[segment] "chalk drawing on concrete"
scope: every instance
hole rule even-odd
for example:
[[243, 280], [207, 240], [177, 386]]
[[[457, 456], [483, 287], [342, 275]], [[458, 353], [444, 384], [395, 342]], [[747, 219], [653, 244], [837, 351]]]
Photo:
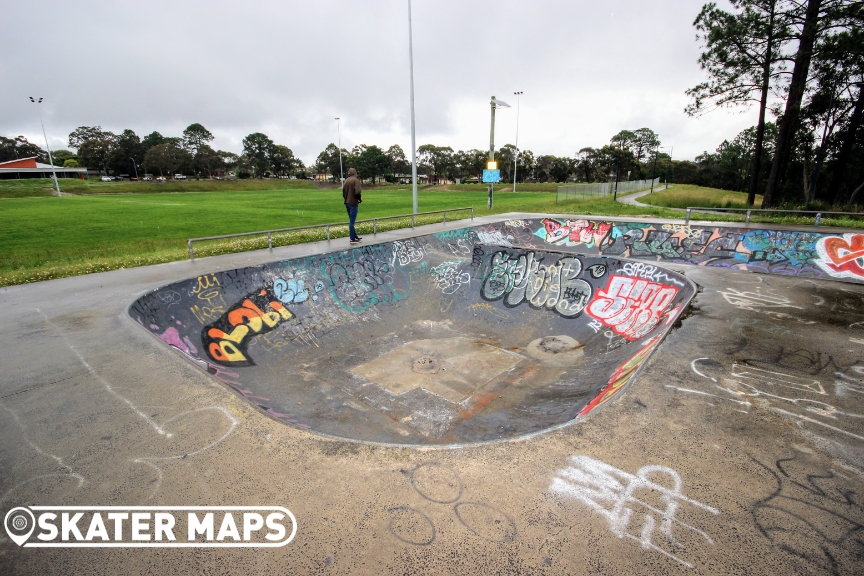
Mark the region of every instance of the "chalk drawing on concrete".
[[[550, 492], [562, 497], [574, 499], [598, 513], [608, 521], [610, 530], [618, 537], [632, 539], [640, 543], [644, 549], [656, 551], [688, 567], [694, 566], [669, 550], [673, 550], [679, 554], [686, 548], [682, 540], [682, 531], [696, 534], [710, 544], [715, 544], [708, 534], [702, 530], [677, 518], [680, 507], [686, 506], [715, 515], [721, 514], [719, 510], [684, 495], [682, 481], [678, 473], [671, 468], [654, 465], [643, 466], [633, 475], [603, 462], [584, 455], [571, 456], [571, 466], [558, 471], [549, 488]], [[640, 527], [637, 519], [639, 514], [643, 515]]]

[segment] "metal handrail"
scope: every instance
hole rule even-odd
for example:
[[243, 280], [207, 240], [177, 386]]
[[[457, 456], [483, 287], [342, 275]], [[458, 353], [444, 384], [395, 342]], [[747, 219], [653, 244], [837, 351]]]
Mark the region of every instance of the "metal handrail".
[[745, 225], [750, 223], [751, 213], [756, 212], [781, 213], [810, 214], [815, 214], [814, 226], [819, 226], [823, 215], [836, 215], [859, 216], [864, 216], [864, 214], [857, 212], [810, 211], [798, 210], [753, 209], [737, 208], [721, 208], [699, 207], [687, 207], [686, 210], [685, 224], [688, 224], [691, 216], [691, 211], [704, 212], [746, 212]]
[[[347, 226], [348, 222], [338, 222], [333, 223], [287, 228], [260, 231], [193, 238], [187, 240], [190, 258], [190, 260], [194, 260], [193, 242], [205, 241], [248, 236], [264, 235], [266, 233], [268, 241], [268, 249], [272, 249], [272, 234], [277, 233], [296, 231], [320, 228], [325, 228], [328, 242], [330, 239], [330, 226]], [[411, 219], [411, 227], [415, 228], [415, 217], [434, 214], [443, 214], [443, 223], [446, 223], [447, 213], [471, 210], [471, 220], [474, 220], [474, 207], [470, 207], [442, 210], [383, 217], [361, 220], [357, 220], [354, 224], [360, 224], [369, 222], [373, 222], [373, 234], [377, 234], [377, 221], [410, 217]]]

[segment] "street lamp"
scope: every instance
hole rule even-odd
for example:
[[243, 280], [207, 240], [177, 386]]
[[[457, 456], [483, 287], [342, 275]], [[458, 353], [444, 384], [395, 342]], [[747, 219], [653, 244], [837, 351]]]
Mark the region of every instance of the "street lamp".
[[133, 167], [135, 171], [136, 182], [138, 179], [137, 167], [135, 159], [130, 157], [130, 159], [133, 163]]
[[32, 102], [37, 104], [37, 110], [39, 114], [40, 124], [42, 126], [43, 134], [46, 143], [46, 147], [49, 157], [49, 161], [52, 167], [52, 173], [55, 186], [59, 196], [62, 196], [56, 175], [56, 171], [53, 162], [53, 160], [44, 127], [44, 123], [41, 116], [41, 110], [39, 107], [43, 100], [42, 96], [37, 100], [32, 97], [29, 97]]
[[668, 188], [668, 176], [669, 168], [671, 164], [672, 160], [672, 152], [674, 151], [674, 147], [673, 145], [670, 149], [669, 160], [666, 167], [665, 176], [665, 188]]
[[655, 159], [654, 166], [652, 172], [652, 178], [651, 193], [653, 193], [654, 183], [654, 179], [656, 179], [656, 167], [657, 161], [659, 154], [659, 149], [662, 149], [666, 147], [660, 146], [659, 146], [655, 152]]
[[516, 184], [517, 164], [519, 151], [518, 144], [519, 122], [520, 101], [520, 97], [523, 93], [522, 91], [514, 92], [514, 94], [517, 95], [517, 109], [516, 132], [516, 148], [514, 158], [513, 190], [513, 192], [516, 192]]
[[415, 215], [418, 211], [418, 195], [417, 176], [416, 153], [415, 119], [414, 98], [413, 54], [412, 18], [411, 17], [411, 0], [408, 1], [409, 39], [409, 59], [410, 81], [410, 101], [411, 123], [411, 154], [412, 176], [412, 192], [413, 212]]
[[340, 165], [340, 182], [344, 184], [344, 179], [342, 162], [341, 147], [341, 134], [340, 117], [333, 118], [337, 121], [337, 137]]
[[[494, 139], [495, 117], [495, 112], [497, 107], [510, 107], [510, 105], [503, 101], [497, 100], [493, 94], [490, 101], [491, 113], [490, 145], [488, 160], [490, 166], [494, 161]], [[494, 183], [490, 182], [488, 188], [488, 201], [487, 206], [491, 211], [493, 204], [493, 193]]]

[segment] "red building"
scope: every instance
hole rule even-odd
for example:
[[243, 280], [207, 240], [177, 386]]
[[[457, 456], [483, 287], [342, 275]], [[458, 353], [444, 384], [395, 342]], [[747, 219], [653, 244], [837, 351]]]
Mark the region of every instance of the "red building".
[[[52, 178], [52, 166], [49, 164], [40, 163], [36, 161], [36, 157], [30, 157], [28, 158], [18, 159], [4, 162], [0, 162], [0, 179], [43, 178]], [[75, 168], [53, 167], [53, 170], [56, 174], [58, 178], [86, 178], [87, 168]]]

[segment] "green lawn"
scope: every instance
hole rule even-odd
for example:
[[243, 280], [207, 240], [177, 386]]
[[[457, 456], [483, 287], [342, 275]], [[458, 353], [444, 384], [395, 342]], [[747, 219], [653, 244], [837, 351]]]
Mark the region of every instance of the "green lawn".
[[[162, 184], [124, 182], [106, 183], [87, 181], [61, 181], [61, 186], [76, 196], [34, 196], [32, 192], [50, 191], [50, 180], [0, 181], [0, 287], [81, 274], [179, 260], [189, 257], [186, 242], [188, 238], [347, 221], [339, 188], [322, 189], [307, 181], [192, 181]], [[570, 201], [556, 205], [554, 193], [520, 192], [496, 192], [493, 211], [486, 210], [487, 193], [484, 187], [466, 185], [468, 190], [448, 191], [436, 186], [419, 190], [419, 208], [421, 212], [474, 206], [476, 216], [507, 212], [566, 213], [605, 216], [643, 216], [681, 219], [681, 212], [661, 207], [640, 207], [616, 203], [609, 197]], [[359, 219], [408, 214], [412, 211], [411, 187], [381, 186], [365, 190]], [[203, 256], [266, 247], [266, 238], [261, 236], [195, 244], [196, 255]], [[274, 235], [273, 241], [276, 246], [323, 239], [323, 230]], [[677, 186], [670, 191], [703, 194], [693, 205], [727, 192]], [[378, 231], [410, 226], [410, 218], [378, 223]], [[333, 228], [331, 237], [347, 237], [347, 225]], [[439, 216], [417, 217], [417, 225], [441, 221]], [[360, 226], [359, 234], [371, 236], [372, 228], [370, 224]], [[699, 214], [698, 219], [735, 219]]]
[[[173, 192], [128, 193], [149, 185], [131, 182], [105, 183], [80, 181], [75, 196], [9, 198], [11, 190], [18, 193], [29, 186], [31, 191], [50, 187], [50, 180], [0, 181], [0, 287], [73, 275], [176, 260], [188, 257], [186, 239], [206, 236], [310, 225], [347, 220], [339, 189], [315, 189], [310, 182], [299, 182], [305, 189], [286, 189], [287, 181], [179, 182], [160, 186]], [[609, 199], [555, 205], [555, 194], [496, 193], [493, 213], [520, 211], [554, 213], [579, 212], [592, 214], [671, 214], [662, 209], [647, 210], [614, 204]], [[359, 219], [409, 214], [413, 208], [410, 188], [389, 186], [371, 188], [364, 193]], [[420, 212], [473, 206], [478, 216], [491, 213], [486, 210], [486, 190], [478, 187], [477, 192], [445, 191], [435, 187], [419, 191]], [[200, 256], [266, 246], [264, 238], [239, 239], [195, 246]], [[222, 191], [177, 193], [191, 186], [235, 185], [235, 186], [282, 186], [282, 190], [233, 190], [223, 186]], [[277, 246], [323, 238], [322, 231], [273, 238]], [[379, 230], [410, 225], [409, 221], [380, 223]], [[333, 229], [333, 237], [347, 235], [347, 229]], [[94, 193], [93, 190], [122, 191], [118, 194]], [[359, 232], [371, 235], [371, 225]], [[418, 219], [417, 224], [433, 221], [431, 218]]]
[[[747, 193], [722, 190], [691, 185], [676, 184], [665, 190], [657, 192], [641, 197], [639, 201], [648, 204], [665, 207], [685, 208], [690, 207], [733, 208], [747, 208]], [[759, 207], [762, 202], [762, 195], [756, 195], [755, 206]]]

